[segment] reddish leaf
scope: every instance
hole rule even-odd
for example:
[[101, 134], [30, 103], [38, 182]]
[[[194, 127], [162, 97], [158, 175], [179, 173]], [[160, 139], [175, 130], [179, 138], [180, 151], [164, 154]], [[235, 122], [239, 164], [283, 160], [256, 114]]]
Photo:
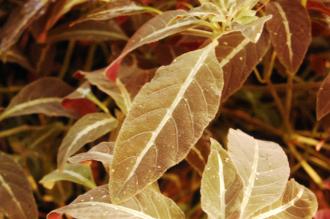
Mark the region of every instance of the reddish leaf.
[[289, 73], [296, 73], [302, 63], [308, 48], [311, 41], [311, 23], [309, 15], [306, 9], [301, 4], [299, 0], [280, 0], [276, 1], [273, 1], [266, 6], [266, 13], [274, 17], [265, 25], [270, 33], [271, 41], [278, 58], [281, 62], [286, 68]]
[[317, 119], [319, 120], [323, 118], [328, 114], [330, 113], [330, 73], [323, 82], [324, 83], [322, 83], [317, 95]]
[[267, 51], [270, 45], [268, 33], [264, 31], [262, 35], [256, 44], [252, 43], [239, 32], [234, 32], [227, 34], [223, 36], [219, 39], [219, 44], [216, 50], [217, 57], [224, 72], [224, 80], [225, 84], [222, 93], [221, 101], [223, 102], [226, 100], [242, 86], [252, 71], [255, 66], [259, 63]]
[[95, 104], [90, 101], [90, 100], [83, 98], [80, 98], [76, 99], [64, 99], [62, 102], [62, 106], [69, 111], [71, 111], [79, 117], [81, 117], [87, 114], [97, 112], [98, 110], [98, 109]]
[[108, 68], [106, 70], [106, 75], [109, 80], [114, 81], [116, 80], [117, 76], [122, 60], [123, 59], [119, 59]]
[[310, 0], [307, 3], [307, 8], [310, 10], [314, 10], [322, 13], [326, 15], [330, 16], [330, 7], [326, 6], [323, 2]]
[[330, 217], [330, 209], [324, 209], [320, 210], [316, 213], [315, 218], [316, 219], [329, 219]]

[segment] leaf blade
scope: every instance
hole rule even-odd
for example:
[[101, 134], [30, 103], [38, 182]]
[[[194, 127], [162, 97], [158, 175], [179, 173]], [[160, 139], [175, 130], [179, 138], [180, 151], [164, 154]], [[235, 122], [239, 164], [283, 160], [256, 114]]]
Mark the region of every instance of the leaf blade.
[[1, 152], [0, 153], [0, 209], [6, 213], [10, 218], [15, 219], [27, 219], [31, 218], [35, 219], [38, 218], [38, 213], [36, 204], [34, 199], [32, 190], [27, 179], [26, 179], [22, 168], [13, 160], [7, 155]]
[[73, 125], [67, 134], [64, 138], [60, 146], [58, 153], [57, 159], [59, 168], [62, 168], [64, 164], [70, 156], [79, 150], [84, 145], [97, 139], [105, 134], [109, 132], [117, 126], [117, 120], [110, 115], [105, 113], [92, 113], [84, 116]]
[[241, 131], [230, 129], [228, 137], [228, 153], [244, 183], [244, 194], [241, 206], [241, 218], [248, 218], [255, 212], [278, 200], [284, 191], [289, 177], [290, 170], [287, 158], [280, 146], [272, 142], [257, 140]]
[[[222, 88], [222, 74], [215, 56], [214, 51], [215, 41], [213, 43], [202, 49], [187, 53], [181, 56], [169, 66], [161, 67], [152, 81], [144, 86], [134, 100], [130, 111], [127, 116], [119, 133], [115, 146], [114, 156], [111, 174], [110, 191], [115, 202], [119, 202], [124, 200], [137, 193], [147, 185], [158, 179], [165, 170], [184, 158], [191, 147], [195, 144], [202, 134], [204, 129], [210, 121], [215, 115], [218, 109], [219, 99]], [[162, 160], [157, 160], [158, 155], [166, 152], [171, 151], [170, 155], [166, 155]], [[192, 93], [194, 93], [194, 100], [199, 101], [201, 106], [192, 103]], [[146, 174], [144, 170], [145, 166], [154, 167]], [[175, 71], [178, 75], [177, 80], [169, 75]], [[161, 101], [159, 95], [163, 94], [168, 98]], [[139, 182], [137, 185], [137, 176], [143, 173], [144, 177], [139, 178]], [[185, 136], [185, 142], [178, 138], [178, 135]], [[183, 128], [188, 128], [192, 133], [185, 132]], [[124, 165], [127, 169], [123, 171], [120, 165]], [[188, 60], [195, 64], [191, 65], [186, 63]], [[179, 123], [175, 121], [179, 119], [184, 120]], [[168, 134], [174, 137], [164, 137]], [[180, 112], [187, 112], [184, 115]], [[144, 123], [148, 122], [148, 126]], [[125, 194], [122, 193], [126, 190]]]
[[266, 27], [270, 33], [270, 37], [275, 51], [279, 59], [283, 65], [287, 68], [288, 72], [293, 74], [297, 72], [299, 68], [302, 63], [308, 48], [311, 41], [311, 22], [307, 10], [301, 5], [300, 1], [296, 0], [289, 1], [281, 0], [273, 1], [266, 5], [266, 14], [273, 16], [273, 19], [266, 23]]

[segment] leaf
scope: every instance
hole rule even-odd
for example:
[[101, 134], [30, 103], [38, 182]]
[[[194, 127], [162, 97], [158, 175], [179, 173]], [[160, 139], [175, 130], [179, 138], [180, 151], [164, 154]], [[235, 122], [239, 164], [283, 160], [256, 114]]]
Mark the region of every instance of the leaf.
[[6, 52], [10, 47], [14, 45], [17, 40], [25, 29], [47, 9], [45, 9], [51, 1], [47, 0], [28, 0], [21, 8], [17, 10], [13, 10], [12, 14], [11, 14], [1, 32], [0, 37], [1, 41], [0, 42], [0, 53]]
[[201, 136], [205, 128], [214, 117], [219, 108], [219, 100], [223, 84], [222, 72], [216, 59], [214, 48], [217, 42], [213, 42], [204, 48], [181, 55], [171, 64], [158, 69], [154, 78], [142, 88], [134, 100], [131, 108], [119, 132], [115, 145], [114, 155], [110, 179], [110, 191], [113, 202], [117, 203], [128, 199], [156, 180], [170, 167], [182, 160]]
[[321, 85], [317, 94], [317, 110], [316, 108], [317, 114], [317, 119], [320, 120], [330, 113], [330, 73], [324, 80]]
[[311, 43], [311, 23], [308, 12], [301, 4], [299, 0], [279, 0], [270, 2], [266, 6], [266, 14], [274, 16], [266, 25], [267, 29], [270, 33], [271, 42], [278, 57], [281, 62], [286, 68], [288, 72], [293, 74], [297, 72], [304, 59], [306, 53], [310, 43]]
[[81, 117], [85, 115], [90, 113], [94, 113], [98, 111], [98, 109], [95, 103], [90, 100], [90, 99], [93, 95], [90, 85], [86, 82], [84, 83], [83, 83], [76, 89], [71, 93], [63, 98], [63, 99], [61, 103], [64, 108], [74, 113], [77, 117]]
[[20, 65], [22, 67], [31, 72], [35, 71], [34, 70], [34, 69], [27, 58], [27, 57], [24, 56], [24, 54], [22, 54], [22, 52], [15, 48], [13, 48], [4, 53], [1, 58], [2, 62], [7, 63], [7, 62], [16, 63]]
[[71, 92], [72, 88], [68, 85], [62, 81], [56, 78], [48, 77], [44, 77], [27, 85], [13, 98], [8, 106], [4, 112], [0, 116], [0, 121], [4, 119], [16, 116], [27, 115], [31, 114], [38, 113], [44, 114], [50, 116], [61, 116], [72, 117], [72, 114], [64, 109], [61, 104], [62, 98]]
[[295, 180], [291, 179], [287, 184], [286, 190], [284, 192], [281, 198], [270, 206], [257, 213], [257, 216], [252, 217], [255, 219], [272, 218], [295, 219], [305, 219], [312, 218], [315, 214], [317, 210], [317, 202], [316, 197], [310, 190], [296, 182]]
[[56, 182], [65, 180], [66, 181], [74, 182], [75, 183], [80, 184], [89, 188], [94, 188], [95, 184], [93, 180], [92, 173], [90, 167], [87, 165], [79, 164], [81, 165], [73, 164], [66, 164], [63, 169], [64, 170], [57, 169], [43, 177], [40, 181], [40, 182], [44, 187], [48, 189], [52, 189], [54, 186]]
[[74, 7], [80, 4], [82, 4], [86, 2], [88, 2], [88, 0], [72, 0], [68, 1], [64, 0], [58, 0], [52, 5], [50, 14], [44, 29], [44, 34], [46, 34], [48, 30], [50, 30], [59, 19], [68, 12]]
[[0, 214], [3, 213], [11, 219], [38, 219], [38, 212], [35, 200], [33, 196], [33, 193], [31, 188], [22, 168], [10, 157], [4, 153], [0, 152]]
[[241, 32], [243, 36], [251, 41], [251, 42], [256, 43], [257, 43], [263, 32], [264, 26], [265, 23], [270, 20], [272, 16], [270, 15], [262, 17], [261, 17], [251, 22], [246, 24], [242, 24], [236, 23], [233, 25], [233, 29]]
[[49, 32], [47, 40], [48, 43], [52, 43], [65, 40], [73, 40], [88, 41], [99, 42], [111, 40], [126, 40], [128, 39], [124, 32], [120, 28], [116, 23], [112, 22], [97, 22], [92, 21], [79, 24], [72, 26], [63, 25]]
[[127, 113], [131, 106], [131, 97], [134, 97], [138, 91], [144, 84], [150, 80], [153, 71], [149, 70], [143, 70], [139, 68], [135, 65], [122, 65], [121, 69], [120, 69], [118, 74], [119, 80], [113, 81], [107, 78], [105, 73], [105, 69], [101, 69], [91, 72], [87, 72], [79, 71], [78, 74], [83, 75], [89, 83], [98, 87], [102, 91], [107, 94], [113, 99], [124, 114], [128, 114]]
[[225, 101], [242, 86], [252, 71], [255, 66], [260, 62], [262, 58], [266, 53], [268, 49], [270, 44], [268, 34], [264, 31], [260, 38], [256, 44], [252, 43], [249, 39], [244, 37], [240, 32], [233, 32], [223, 35], [219, 40], [219, 44], [216, 50], [216, 54], [224, 73], [224, 80], [225, 82], [221, 99], [221, 103]]
[[101, 21], [104, 20], [109, 20], [118, 17], [125, 16], [129, 16], [137, 14], [149, 12], [154, 13], [158, 12], [156, 10], [146, 6], [138, 5], [134, 2], [129, 0], [119, 0], [121, 1], [117, 1], [111, 2], [106, 4], [106, 6], [95, 10], [91, 12], [87, 12], [87, 15], [84, 17], [79, 19], [75, 22], [73, 23], [79, 23], [91, 20]]
[[88, 114], [83, 117], [76, 122], [70, 129], [64, 138], [60, 146], [57, 157], [58, 165], [59, 169], [63, 167], [68, 158], [80, 149], [86, 144], [91, 142], [99, 138], [109, 132], [117, 126], [117, 120], [110, 115], [105, 113], [91, 113], [93, 114]]
[[[176, 204], [170, 199], [160, 193], [158, 189], [153, 188], [153, 185], [146, 188], [142, 193], [138, 194], [125, 202], [112, 206], [124, 207], [128, 209], [134, 210], [145, 214], [149, 217], [160, 219], [166, 219], [170, 218], [175, 219], [179, 219], [184, 218], [184, 214]], [[71, 205], [76, 204], [87, 202], [102, 203], [107, 204], [111, 204], [111, 200], [108, 189], [108, 185], [104, 185], [95, 188], [80, 196], [75, 199], [72, 203], [66, 206], [70, 208]], [[115, 213], [110, 211], [108, 217]], [[54, 210], [51, 214], [58, 211]], [[119, 211], [116, 208], [115, 211]], [[121, 216], [117, 218], [122, 218]]]
[[129, 40], [119, 56], [108, 66], [106, 70], [108, 78], [113, 78], [113, 74], [117, 72], [113, 72], [113, 68], [117, 66], [126, 55], [137, 48], [149, 43], [151, 43], [183, 31], [197, 25], [201, 21], [191, 16], [190, 17], [188, 12], [181, 10], [175, 10], [171, 11], [167, 11], [151, 19], [141, 26]]
[[197, 172], [201, 177], [202, 175], [205, 166], [206, 165], [208, 156], [209, 156], [210, 150], [210, 137], [208, 133], [206, 132], [204, 132], [202, 136], [198, 141], [191, 149], [189, 153], [185, 159]]
[[233, 163], [230, 159], [227, 152], [223, 149], [217, 141], [211, 138], [211, 152], [209, 156], [207, 164], [202, 176], [201, 187], [201, 202], [202, 208], [207, 214], [211, 218], [223, 219], [228, 218], [238, 218], [240, 211], [239, 206], [243, 197], [243, 183], [240, 177], [237, 172], [235, 167]]
[[315, 219], [326, 219], [330, 217], [330, 209], [328, 208], [326, 209], [322, 209], [317, 212], [315, 216]]
[[241, 218], [247, 218], [254, 214], [257, 211], [271, 204], [280, 198], [285, 189], [290, 172], [288, 161], [284, 152], [280, 146], [276, 143], [259, 140], [257, 140], [239, 130], [230, 129], [228, 136], [228, 151], [229, 155], [244, 183], [244, 194], [240, 208]]
[[92, 147], [88, 152], [81, 153], [69, 158], [68, 161], [76, 164], [91, 160], [102, 162], [105, 167], [108, 168], [111, 164], [113, 157], [112, 153], [114, 145], [114, 143], [112, 142], [101, 142], [101, 143], [97, 145]]
[[223, 219], [227, 218], [252, 219], [263, 219], [268, 218], [289, 219], [312, 218], [317, 210], [317, 203], [315, 195], [308, 189], [292, 180], [288, 182], [289, 172], [289, 166], [287, 158], [284, 152], [278, 144], [255, 139], [239, 130], [230, 129], [228, 137], [228, 152], [223, 149], [215, 140], [211, 140], [211, 152], [209, 156], [207, 165], [202, 176], [201, 191], [201, 199], [202, 209], [207, 213], [210, 218]]
[[90, 201], [88, 202], [84, 202], [72, 204], [61, 208], [57, 209], [47, 216], [49, 219], [52, 214], [58, 215], [66, 214], [77, 219], [105, 219], [109, 218], [124, 219], [155, 219], [141, 212], [124, 207], [112, 204], [105, 203], [101, 202]]

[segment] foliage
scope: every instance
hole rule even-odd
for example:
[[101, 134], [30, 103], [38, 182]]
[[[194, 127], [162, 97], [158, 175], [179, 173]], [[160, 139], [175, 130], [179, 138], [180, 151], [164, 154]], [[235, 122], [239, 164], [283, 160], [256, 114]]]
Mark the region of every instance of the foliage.
[[[330, 202], [328, 195], [330, 166], [329, 153], [330, 119], [329, 76], [329, 3], [316, 0], [174, 0], [167, 1], [139, 0], [76, 0], [68, 1], [32, 0], [22, 1], [0, 0], [0, 63], [1, 75], [0, 100], [3, 107], [0, 113], [0, 218], [61, 218], [64, 214], [76, 218], [232, 218], [301, 218], [324, 217]], [[229, 127], [236, 127], [245, 131], [236, 130]]]

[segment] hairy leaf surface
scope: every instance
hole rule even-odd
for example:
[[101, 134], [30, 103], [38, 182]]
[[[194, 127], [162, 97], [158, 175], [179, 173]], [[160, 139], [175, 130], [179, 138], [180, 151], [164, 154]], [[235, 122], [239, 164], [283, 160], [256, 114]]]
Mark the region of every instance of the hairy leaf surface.
[[134, 35], [129, 39], [125, 47], [122, 51], [118, 58], [109, 65], [106, 70], [108, 77], [113, 78], [113, 70], [120, 61], [129, 53], [137, 48], [149, 43], [151, 43], [183, 31], [188, 29], [198, 24], [200, 21], [194, 17], [190, 16], [188, 12], [181, 10], [175, 10], [171, 11], [168, 11], [156, 16], [148, 21], [138, 29]]
[[59, 149], [57, 159], [59, 168], [62, 168], [64, 164], [70, 156], [74, 154], [86, 144], [95, 140], [99, 138], [105, 134], [109, 132], [117, 126], [117, 120], [110, 115], [105, 113], [91, 113], [93, 114], [88, 114], [83, 117], [76, 122], [70, 129], [67, 134], [64, 138]]
[[66, 164], [62, 170], [58, 169], [57, 169], [43, 177], [40, 181], [40, 182], [44, 187], [48, 189], [52, 189], [54, 186], [56, 182], [61, 181], [63, 180], [72, 182], [83, 185], [89, 188], [93, 188], [96, 186], [95, 185], [90, 167], [87, 165], [82, 164], [76, 165], [78, 164]]
[[328, 114], [330, 113], [330, 73], [324, 80], [322, 83], [320, 88], [317, 94], [317, 116], [318, 120], [322, 119], [324, 117]]
[[72, 114], [64, 109], [61, 104], [62, 98], [71, 92], [72, 88], [62, 81], [56, 78], [49, 77], [45, 77], [33, 82], [29, 84], [25, 87], [13, 98], [8, 106], [4, 112], [0, 116], [0, 120], [11, 117], [31, 114], [38, 113], [44, 114], [50, 116], [63, 116], [72, 117]]
[[265, 25], [270, 33], [271, 41], [278, 58], [281, 62], [287, 69], [289, 73], [296, 73], [302, 63], [308, 48], [311, 41], [311, 23], [308, 12], [301, 4], [299, 0], [279, 0], [270, 2], [266, 6], [266, 13], [274, 17]]
[[211, 218], [223, 219], [228, 218], [237, 218], [240, 213], [240, 209], [239, 205], [243, 198], [243, 183], [240, 177], [237, 172], [235, 167], [233, 163], [230, 159], [228, 153], [220, 145], [217, 141], [211, 138], [211, 152], [209, 156], [207, 164], [202, 176], [201, 189], [201, 198], [202, 208], [207, 214]]
[[275, 201], [280, 198], [285, 189], [290, 172], [288, 161], [284, 152], [278, 144], [271, 142], [257, 140], [241, 131], [230, 129], [228, 137], [228, 151], [229, 155], [244, 183], [244, 196], [240, 208], [241, 218], [247, 218], [249, 217], [258, 210], [271, 204]]
[[201, 136], [205, 128], [214, 117], [218, 110], [221, 91], [223, 86], [222, 71], [216, 59], [214, 49], [216, 41], [206, 47], [198, 50], [181, 55], [170, 65], [159, 68], [153, 80], [142, 88], [134, 100], [131, 109], [126, 118], [123, 124], [116, 141], [110, 181], [110, 190], [113, 201], [117, 203], [125, 200], [131, 197], [156, 180], [170, 167], [182, 160]]
[[264, 31], [257, 43], [252, 43], [249, 39], [244, 37], [240, 32], [234, 32], [226, 34], [219, 39], [219, 44], [216, 50], [217, 57], [224, 72], [224, 79], [225, 83], [221, 100], [223, 102], [230, 96], [238, 90], [244, 83], [252, 71], [255, 66], [260, 62], [262, 58], [266, 53], [269, 47], [270, 43], [268, 34]]
[[34, 199], [32, 190], [27, 179], [26, 178], [22, 168], [11, 158], [7, 155], [1, 152], [0, 153], [0, 216], [2, 211], [4, 213], [11, 219], [38, 219], [38, 213], [36, 203]]

